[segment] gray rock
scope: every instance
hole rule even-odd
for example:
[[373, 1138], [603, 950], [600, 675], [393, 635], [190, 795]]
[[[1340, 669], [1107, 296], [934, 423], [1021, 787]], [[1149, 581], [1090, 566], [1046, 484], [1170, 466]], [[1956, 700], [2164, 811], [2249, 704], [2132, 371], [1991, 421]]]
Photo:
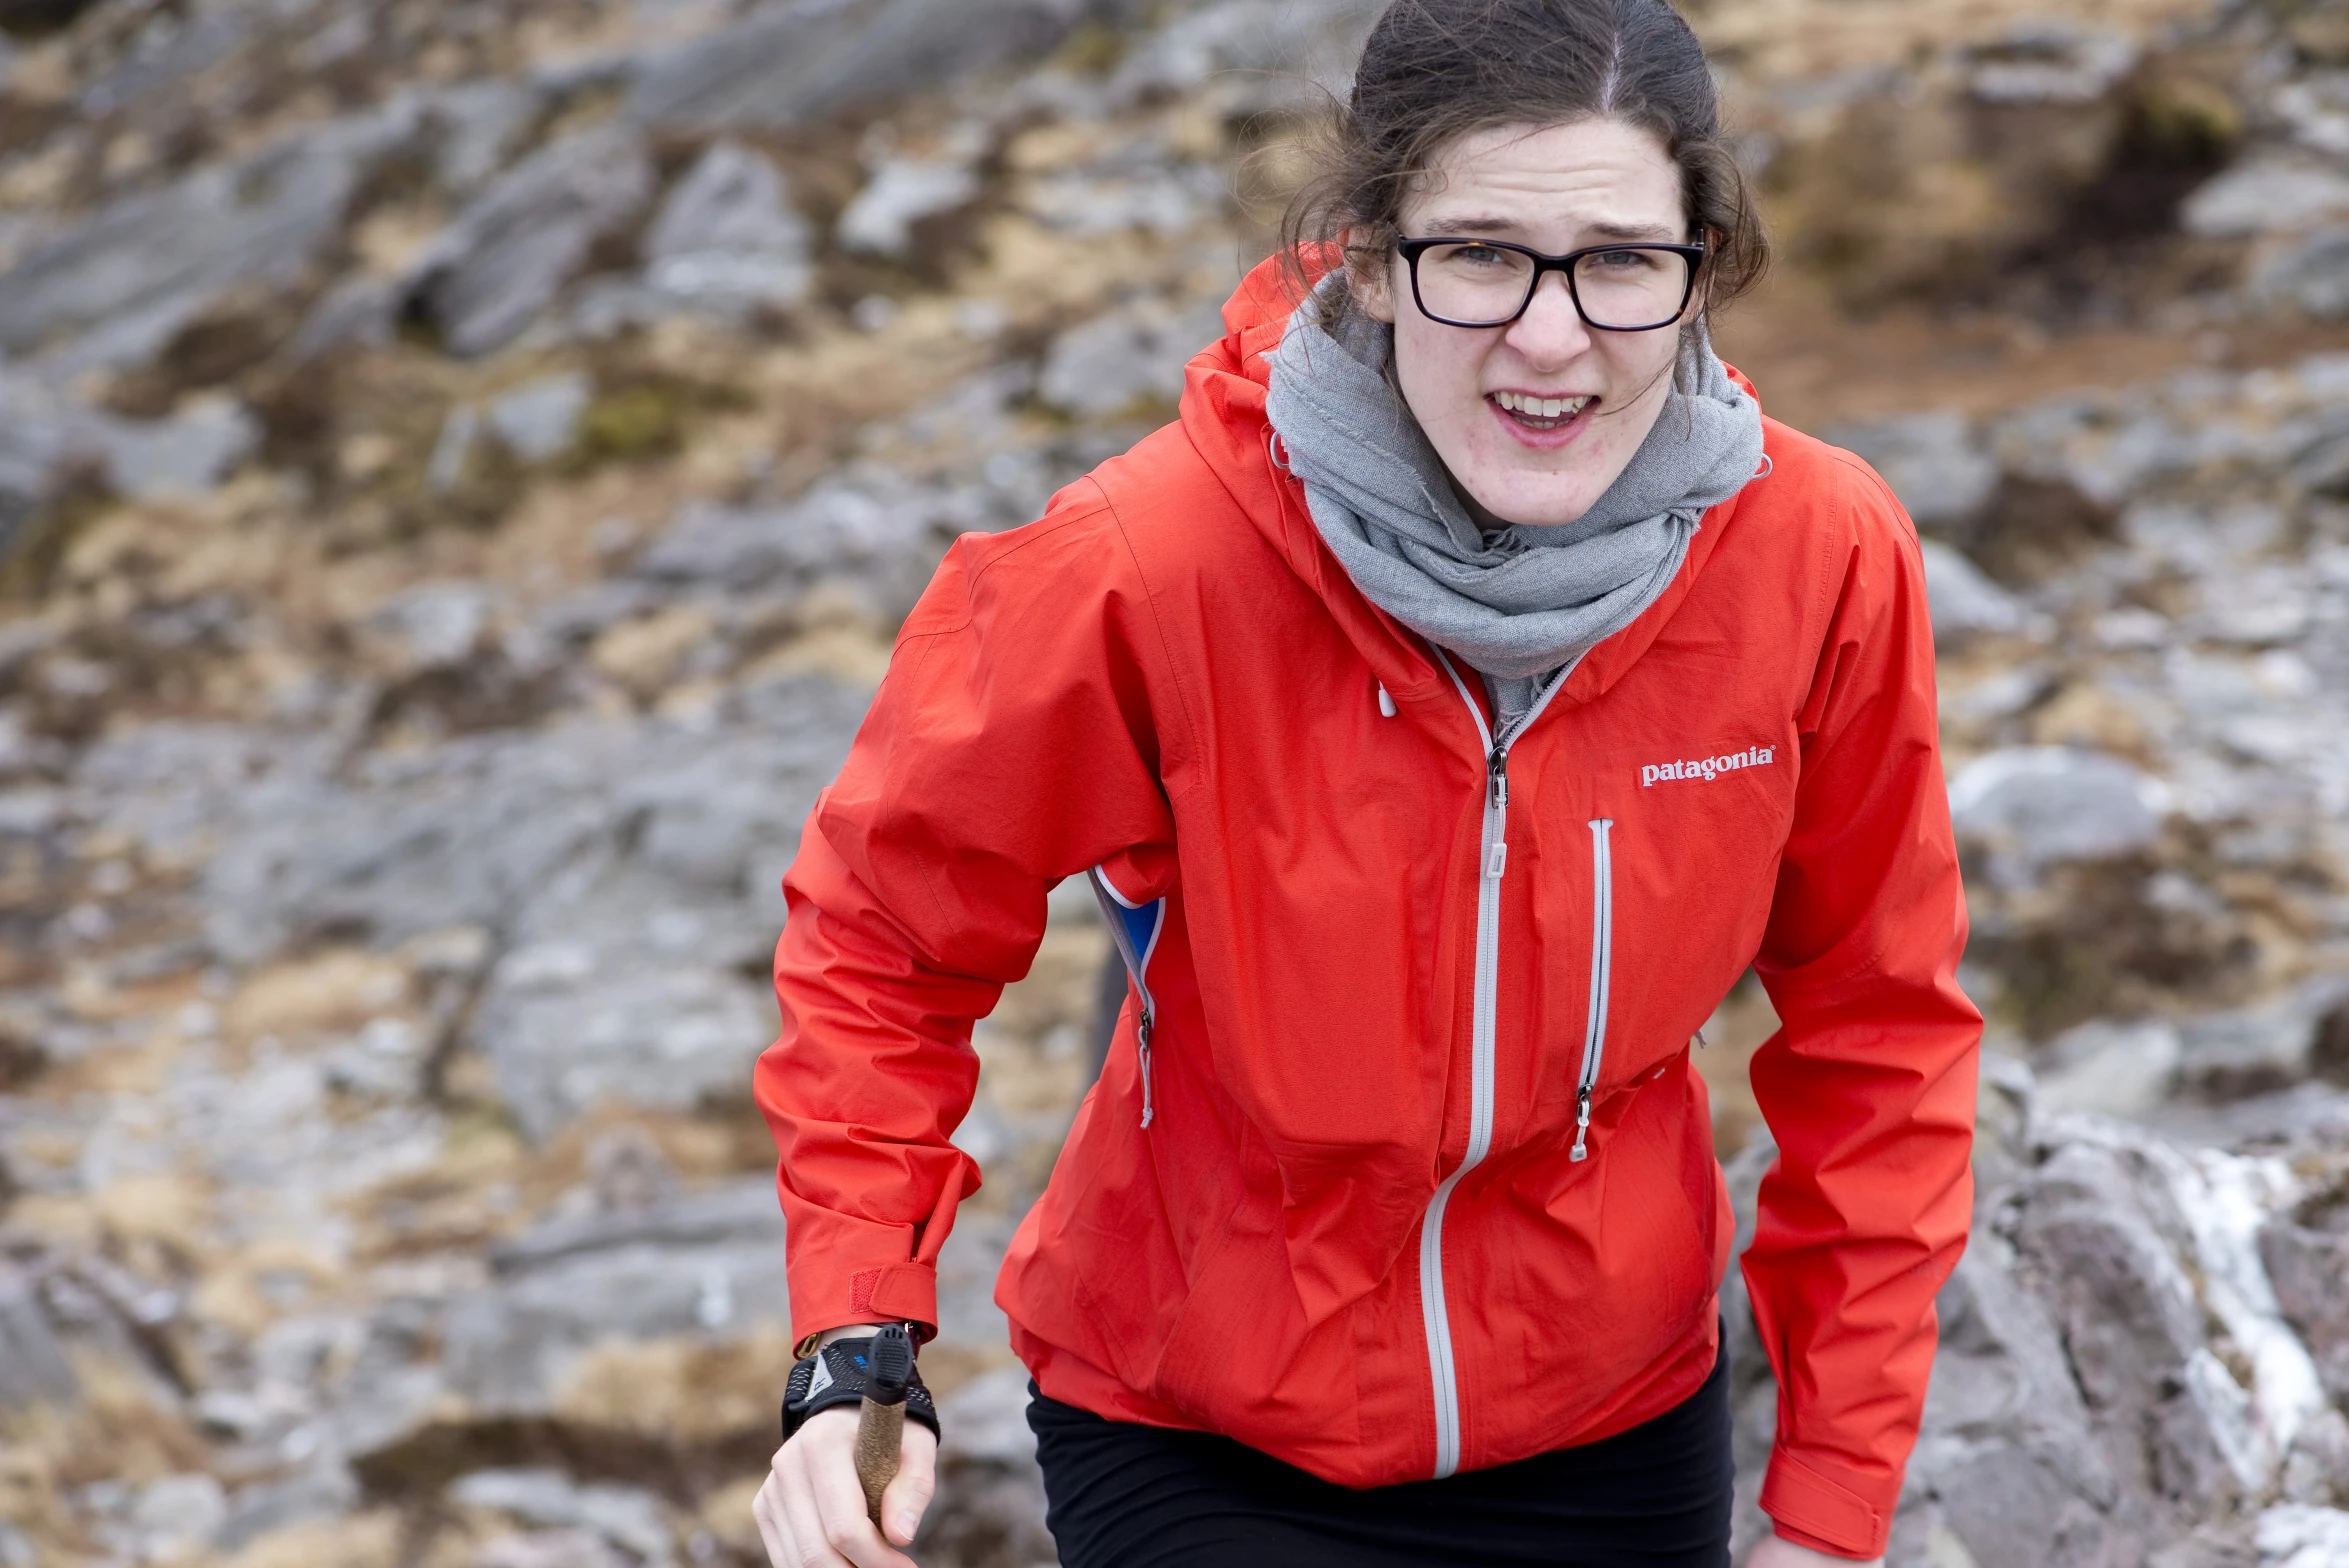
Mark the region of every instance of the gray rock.
[[908, 611], [954, 537], [969, 531], [992, 531], [1025, 522], [1030, 515], [1024, 506], [981, 488], [917, 483], [889, 467], [858, 465], [820, 481], [798, 499], [781, 507], [727, 507], [697, 502], [680, 509], [668, 530], [639, 554], [633, 569], [640, 578], [659, 584], [709, 584], [740, 592], [828, 580], [852, 582], [884, 617]]
[[2046, 622], [2020, 600], [1996, 584], [1959, 551], [1930, 538], [1922, 542], [1926, 583], [1936, 646], [1953, 646], [1976, 633], [2007, 635], [2046, 631]]
[[540, 462], [561, 454], [573, 444], [580, 419], [593, 397], [592, 381], [582, 372], [565, 372], [533, 380], [498, 397], [488, 406], [488, 425], [502, 443], [517, 456], [528, 462]]
[[257, 794], [271, 794], [279, 803], [305, 794], [329, 765], [322, 745], [291, 745], [265, 731], [237, 726], [166, 721], [123, 728], [86, 749], [73, 776], [73, 792], [83, 815], [121, 833], [156, 861], [190, 868], [203, 864], [208, 846], [223, 826], [241, 823]]
[[0, 1259], [0, 1410], [13, 1410], [40, 1403], [61, 1403], [77, 1399], [81, 1388], [63, 1344], [48, 1318], [31, 1274]]
[[1174, 239], [1196, 230], [1203, 214], [1217, 210], [1228, 199], [1220, 172], [1205, 165], [1187, 164], [1176, 167], [1126, 171], [1107, 176], [1057, 175], [1035, 181], [1024, 193], [1023, 206], [1047, 226], [1077, 235], [1098, 235], [1136, 228]]
[[1952, 528], [1973, 521], [1989, 502], [1999, 483], [2000, 467], [1966, 416], [1954, 412], [1939, 411], [1903, 416], [1863, 426], [1843, 426], [1829, 433], [1830, 440], [1858, 454], [1877, 470], [1921, 528]]
[[474, 657], [481, 647], [499, 596], [489, 585], [469, 580], [424, 583], [400, 592], [369, 616], [363, 627], [367, 640], [381, 649], [397, 673], [404, 675], [459, 666]]
[[313, 306], [286, 346], [287, 357], [295, 363], [305, 363], [345, 346], [381, 347], [393, 339], [400, 302], [400, 289], [394, 280], [363, 274], [346, 278], [331, 287]]
[[[543, 940], [515, 948], [492, 972], [473, 1031], [495, 1066], [500, 1093], [526, 1134], [543, 1139], [574, 1117], [608, 1102], [655, 1109], [692, 1110], [707, 1102], [743, 1098], [753, 1061], [774, 1034], [770, 1007], [758, 987], [723, 969], [677, 963], [678, 950], [663, 942], [647, 953], [631, 927], [614, 923], [589, 939]], [[728, 916], [672, 906], [651, 910], [656, 932], [675, 927], [689, 939], [720, 930]], [[632, 882], [596, 891], [616, 912], [640, 905], [646, 890]]]
[[2269, 157], [2243, 163], [2221, 173], [2192, 192], [2180, 207], [2180, 222], [2188, 233], [2210, 238], [2237, 238], [2272, 232], [2304, 231], [2349, 216], [2349, 176], [2326, 163]]
[[846, 729], [827, 726], [779, 745], [775, 734], [743, 733], [663, 757], [640, 755], [612, 803], [635, 839], [625, 859], [605, 847], [573, 859], [513, 925], [513, 946], [490, 973], [472, 1031], [494, 1066], [501, 1091], [524, 1130], [539, 1138], [602, 1101], [675, 1109], [744, 1097], [753, 1060], [775, 1035], [772, 1002], [763, 984], [744, 977], [759, 972], [782, 919], [774, 894], [816, 790], [835, 767]]
[[2043, 1055], [2039, 1084], [2039, 1103], [2050, 1109], [2089, 1111], [2125, 1118], [2142, 1117], [2165, 1102], [2178, 1078], [2185, 1052], [2178, 1029], [2162, 1021], [2123, 1023], [2100, 1021], [2080, 1026], [2050, 1042]]
[[2067, 747], [2018, 747], [1989, 752], [1962, 768], [1949, 783], [1952, 820], [1960, 836], [1991, 847], [1993, 877], [2017, 885], [2031, 881], [2042, 867], [2056, 862], [2110, 858], [2148, 847], [2158, 839], [2170, 802], [2167, 787], [2117, 758]]
[[2349, 315], [2349, 227], [2334, 226], [2317, 230], [2301, 240], [2275, 248], [2258, 263], [2249, 282], [2253, 298], [2272, 304], [2290, 305], [2319, 318], [2338, 319]]
[[435, 495], [446, 495], [454, 491], [460, 482], [480, 431], [480, 414], [471, 404], [456, 404], [445, 417], [427, 465], [427, 485]]
[[1235, 116], [1294, 111], [1348, 91], [1348, 72], [1382, 6], [1364, 0], [1294, 0], [1272, 7], [1255, 0], [1223, 0], [1194, 7], [1176, 8], [1161, 27], [1139, 40], [1113, 76], [1106, 96], [1113, 105], [1130, 106], [1159, 95], [1211, 90], [1218, 109]]
[[1169, 406], [1180, 396], [1187, 361], [1225, 334], [1218, 307], [1203, 302], [1179, 309], [1164, 301], [1143, 300], [1067, 331], [1052, 343], [1038, 385], [1039, 396], [1047, 403], [1077, 417], [1098, 418], [1120, 415], [1139, 406]]
[[733, 26], [634, 62], [627, 112], [663, 129], [705, 132], [790, 129], [865, 104], [902, 97], [1042, 55], [1060, 43], [1079, 19], [1081, 7], [1064, 0], [886, 0], [864, 5], [841, 0], [783, 0]]
[[472, 1568], [629, 1568], [628, 1562], [602, 1537], [586, 1530], [562, 1529], [499, 1537], [485, 1544], [472, 1561]]
[[2015, 1236], [2065, 1332], [2068, 1355], [2115, 1467], [2180, 1531], [2234, 1497], [2258, 1498], [2275, 1484], [2294, 1440], [2325, 1407], [2319, 1370], [2282, 1312], [2261, 1255], [2260, 1229], [2297, 1191], [2283, 1160], [2178, 1150], [2155, 1139], [2093, 1118], [2057, 1116], [2037, 1134], [2049, 1157], [2029, 1184]]
[[0, 561], [6, 558], [14, 544], [38, 522], [65, 482], [76, 451], [75, 427], [46, 385], [0, 367]]
[[759, 307], [783, 308], [802, 302], [811, 284], [812, 227], [790, 204], [783, 176], [768, 157], [737, 143], [722, 141], [711, 146], [667, 195], [646, 236], [647, 285], [663, 294], [731, 315]]
[[171, 419], [151, 423], [95, 417], [88, 422], [93, 444], [102, 455], [108, 483], [117, 494], [137, 499], [198, 494], [215, 486], [258, 448], [261, 431], [251, 412], [230, 398], [203, 398]]
[[2258, 1568], [2349, 1568], [2349, 1513], [2336, 1509], [2286, 1503], [2266, 1510], [2258, 1517], [2254, 1537], [2259, 1556]]
[[2070, 394], [2027, 405], [1989, 423], [1985, 444], [2003, 471], [2057, 490], [2068, 487], [2094, 507], [2117, 508], [2159, 478], [2192, 466], [2197, 459], [2192, 439], [2143, 396], [2120, 405], [2091, 394]]
[[154, 28], [141, 34], [139, 48], [124, 51], [116, 65], [82, 90], [79, 106], [93, 120], [114, 114], [131, 105], [161, 99], [233, 53], [247, 36], [247, 19], [233, 10], [198, 11], [177, 27]]
[[355, 1349], [323, 1363], [332, 1376], [325, 1429], [331, 1448], [363, 1459], [417, 1440], [439, 1443], [433, 1424], [543, 1417], [551, 1413], [585, 1357], [616, 1342], [667, 1339], [717, 1346], [771, 1330], [788, 1314], [782, 1221], [771, 1177], [756, 1177], [716, 1189], [550, 1219], [494, 1250], [494, 1277], [430, 1295], [397, 1296], [378, 1305]]
[[[771, 1180], [757, 1177], [723, 1200], [689, 1198], [629, 1217], [610, 1245], [534, 1247], [530, 1240], [503, 1254], [498, 1280], [490, 1289], [453, 1299], [438, 1327], [442, 1383], [480, 1416], [544, 1414], [584, 1354], [611, 1339], [723, 1339], [784, 1318], [789, 1308], [780, 1217]], [[663, 1218], [675, 1212], [686, 1216], [681, 1232], [669, 1234]], [[731, 1225], [712, 1224], [712, 1209], [727, 1208]]]
[[339, 783], [302, 771], [248, 781], [207, 817], [220, 846], [203, 875], [209, 938], [221, 954], [247, 962], [324, 931], [389, 943], [456, 925], [497, 931], [504, 950], [489, 969], [469, 1036], [488, 1056], [520, 1122], [537, 1136], [603, 1099], [676, 1109], [745, 1093], [750, 1062], [773, 1037], [772, 1004], [752, 979], [783, 920], [777, 888], [817, 788], [833, 774], [863, 707], [859, 693], [812, 678], [760, 689], [716, 726], [586, 725], [461, 741], [423, 753], [375, 759]]
[[2256, 1008], [2206, 1015], [2182, 1021], [2181, 1081], [2209, 1099], [2224, 1100], [2271, 1092], [2299, 1082], [2309, 1075], [2319, 1016], [2338, 991], [2336, 986], [2321, 986]]
[[1938, 705], [1944, 723], [1970, 724], [1995, 722], [2022, 714], [2056, 689], [2056, 675], [2044, 665], [2027, 665], [2003, 669], [1967, 685], [1942, 687]]
[[455, 924], [502, 930], [561, 866], [617, 829], [616, 815], [588, 778], [598, 764], [622, 765], [626, 746], [612, 735], [557, 734], [552, 745], [529, 747], [488, 740], [462, 742], [404, 766], [373, 769], [355, 785], [333, 783], [306, 770], [269, 769], [250, 779], [236, 798], [215, 797], [220, 847], [205, 869], [203, 893], [214, 950], [236, 962], [254, 961], [315, 933], [340, 927], [388, 943]]
[[623, 1548], [640, 1564], [666, 1564], [673, 1561], [673, 1539], [658, 1501], [649, 1492], [607, 1484], [579, 1485], [554, 1469], [476, 1471], [459, 1479], [447, 1491], [451, 1502], [503, 1512], [532, 1525], [579, 1528]]
[[529, 133], [545, 107], [540, 93], [526, 82], [498, 77], [451, 88], [430, 98], [427, 112], [437, 132], [433, 171], [441, 188], [460, 196], [470, 194], [498, 172]]
[[137, 1534], [144, 1560], [187, 1557], [211, 1545], [228, 1519], [228, 1501], [220, 1481], [207, 1474], [191, 1473], [164, 1477], [141, 1488], [128, 1520]]
[[2294, 1439], [2284, 1469], [2282, 1488], [2284, 1501], [2320, 1505], [2349, 1501], [2349, 1417], [2336, 1405], [2327, 1407], [2305, 1423]]
[[142, 363], [207, 307], [238, 287], [295, 283], [339, 241], [346, 210], [368, 171], [413, 140], [417, 124], [411, 112], [390, 112], [304, 129], [237, 163], [205, 167], [163, 191], [127, 197], [28, 251], [0, 279], [0, 350], [21, 356], [80, 333], [79, 339], [53, 356], [61, 373]]
[[[29, 779], [44, 779], [62, 776], [71, 762], [70, 750], [59, 739], [27, 732], [22, 714], [13, 709], [0, 709], [0, 781], [13, 783]], [[0, 795], [0, 800], [11, 804], [0, 807], [0, 832], [20, 831], [16, 815], [25, 797], [13, 792]], [[5, 547], [0, 545], [0, 555], [5, 555]]]
[[1978, 1247], [1969, 1251], [1937, 1301], [1942, 1327], [1927, 1406], [1903, 1504], [1905, 1534], [1931, 1535], [1936, 1525], [1958, 1539], [1976, 1563], [2030, 1563], [2063, 1568], [2111, 1562], [2116, 1532], [2110, 1517], [2120, 1491], [2091, 1430], [2089, 1414], [2067, 1364], [2064, 1342], [2044, 1306]]
[[866, 185], [842, 212], [836, 227], [836, 239], [845, 250], [895, 258], [905, 257], [912, 248], [914, 226], [926, 219], [954, 211], [970, 203], [980, 192], [977, 174], [968, 162], [955, 160], [917, 160], [892, 158], [881, 162]]
[[[2229, 1527], [2205, 1528], [2235, 1506], [2307, 1480], [2336, 1440], [2305, 1353], [2278, 1314], [2258, 1252], [2283, 1233], [2269, 1217], [2295, 1190], [2282, 1161], [2181, 1153], [2136, 1130], [2049, 1106], [2019, 1062], [1986, 1056], [1976, 1150], [1977, 1208], [1973, 1241], [1937, 1302], [1941, 1344], [1887, 1559], [1896, 1568], [2024, 1563], [2062, 1568], [2253, 1563], [2254, 1556], [2226, 1557]], [[1738, 1482], [1733, 1562], [1768, 1528], [1754, 1501], [1774, 1430], [1775, 1395], [1736, 1271], [1724, 1285]], [[1764, 1134], [1727, 1169], [1740, 1251], [1751, 1234], [1756, 1187], [1777, 1152]]]
[[2336, 1401], [2349, 1402], [2349, 1230], [2316, 1228], [2282, 1217], [2264, 1227], [2260, 1239], [2261, 1254], [2281, 1310], [2306, 1343], [2330, 1396]]
[[2091, 104], [2101, 99], [2131, 71], [2140, 56], [2139, 45], [2123, 34], [2053, 22], [2036, 22], [2012, 29], [1998, 44], [1975, 51], [1970, 86], [1974, 97], [1993, 104]]
[[2149, 1496], [2171, 1498], [2197, 1512], [2234, 1494], [2237, 1485], [2194, 1367], [2206, 1355], [2202, 1309], [2192, 1281], [2176, 1257], [2186, 1227], [2162, 1191], [2116, 1152], [2082, 1144], [2059, 1149], [2035, 1180], [2018, 1235], [2019, 1246], [2048, 1280], [2048, 1295], [2077, 1382], [2133, 1490]]
[[649, 1202], [611, 1205], [590, 1213], [562, 1216], [542, 1221], [523, 1234], [491, 1248], [491, 1262], [504, 1274], [518, 1274], [586, 1254], [627, 1247], [710, 1247], [736, 1243], [783, 1244], [783, 1222], [773, 1184], [762, 1179], [690, 1193], [662, 1195]]
[[640, 132], [616, 122], [581, 131], [539, 150], [492, 182], [429, 247], [413, 269], [411, 290], [453, 354], [472, 357], [499, 348], [520, 334], [588, 263], [598, 246], [631, 230], [652, 197], [653, 166]]

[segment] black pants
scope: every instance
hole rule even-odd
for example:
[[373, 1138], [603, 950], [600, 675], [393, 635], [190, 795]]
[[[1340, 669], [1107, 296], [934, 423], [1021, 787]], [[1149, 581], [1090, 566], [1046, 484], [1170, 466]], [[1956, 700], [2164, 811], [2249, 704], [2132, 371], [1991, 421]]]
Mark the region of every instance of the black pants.
[[1047, 1520], [1065, 1568], [1403, 1568], [1414, 1564], [1566, 1565], [1570, 1568], [1727, 1568], [1733, 1485], [1727, 1367], [1724, 1357], [1698, 1392], [1675, 1408], [1613, 1437], [1485, 1470], [1362, 1490], [1337, 1486], [1228, 1438], [1111, 1421], [1033, 1393], [1028, 1418], [1035, 1432], [1048, 1500]]

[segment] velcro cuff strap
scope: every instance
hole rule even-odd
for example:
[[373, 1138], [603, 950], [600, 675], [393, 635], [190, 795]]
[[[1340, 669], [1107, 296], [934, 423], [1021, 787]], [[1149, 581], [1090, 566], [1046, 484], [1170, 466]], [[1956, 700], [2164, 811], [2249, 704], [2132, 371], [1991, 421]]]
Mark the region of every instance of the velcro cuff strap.
[[[809, 1417], [823, 1410], [862, 1402], [869, 1386], [869, 1356], [873, 1340], [870, 1335], [840, 1339], [796, 1363], [788, 1379], [782, 1410], [782, 1431], [786, 1443]], [[903, 1405], [907, 1418], [924, 1425], [936, 1436], [941, 1430], [933, 1399], [921, 1379], [917, 1361]]]
[[1772, 1456], [1758, 1504], [1798, 1544], [1863, 1559], [1881, 1555], [1888, 1545], [1889, 1519], [1859, 1494], [1782, 1446]]

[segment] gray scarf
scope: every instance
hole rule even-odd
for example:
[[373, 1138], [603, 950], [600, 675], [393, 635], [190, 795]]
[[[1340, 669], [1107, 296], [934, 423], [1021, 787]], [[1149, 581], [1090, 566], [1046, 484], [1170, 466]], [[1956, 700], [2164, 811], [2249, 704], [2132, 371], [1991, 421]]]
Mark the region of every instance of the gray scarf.
[[[1334, 333], [1321, 327], [1313, 299], [1294, 314], [1271, 363], [1268, 415], [1305, 490], [1313, 523], [1363, 594], [1397, 619], [1487, 675], [1517, 681], [1558, 669], [1631, 623], [1676, 576], [1703, 511], [1735, 494], [1759, 468], [1764, 450], [1759, 407], [1728, 376], [1700, 327], [1684, 344], [1672, 389], [1651, 431], [1624, 471], [1578, 521], [1560, 526], [1514, 526], [1486, 536], [1459, 501], [1445, 468], [1385, 374], [1392, 351], [1392, 329], [1348, 306]], [[1341, 274], [1321, 286], [1345, 287]]]

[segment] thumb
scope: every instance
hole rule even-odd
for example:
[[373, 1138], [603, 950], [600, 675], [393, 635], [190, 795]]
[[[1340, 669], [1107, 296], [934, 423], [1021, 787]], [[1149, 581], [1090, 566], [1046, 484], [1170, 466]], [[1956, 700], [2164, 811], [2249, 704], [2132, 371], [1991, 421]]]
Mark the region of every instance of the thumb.
[[881, 1515], [888, 1538], [896, 1545], [907, 1545], [912, 1541], [935, 1490], [935, 1463], [937, 1440], [926, 1428], [909, 1421], [905, 1430], [898, 1473], [883, 1493]]

